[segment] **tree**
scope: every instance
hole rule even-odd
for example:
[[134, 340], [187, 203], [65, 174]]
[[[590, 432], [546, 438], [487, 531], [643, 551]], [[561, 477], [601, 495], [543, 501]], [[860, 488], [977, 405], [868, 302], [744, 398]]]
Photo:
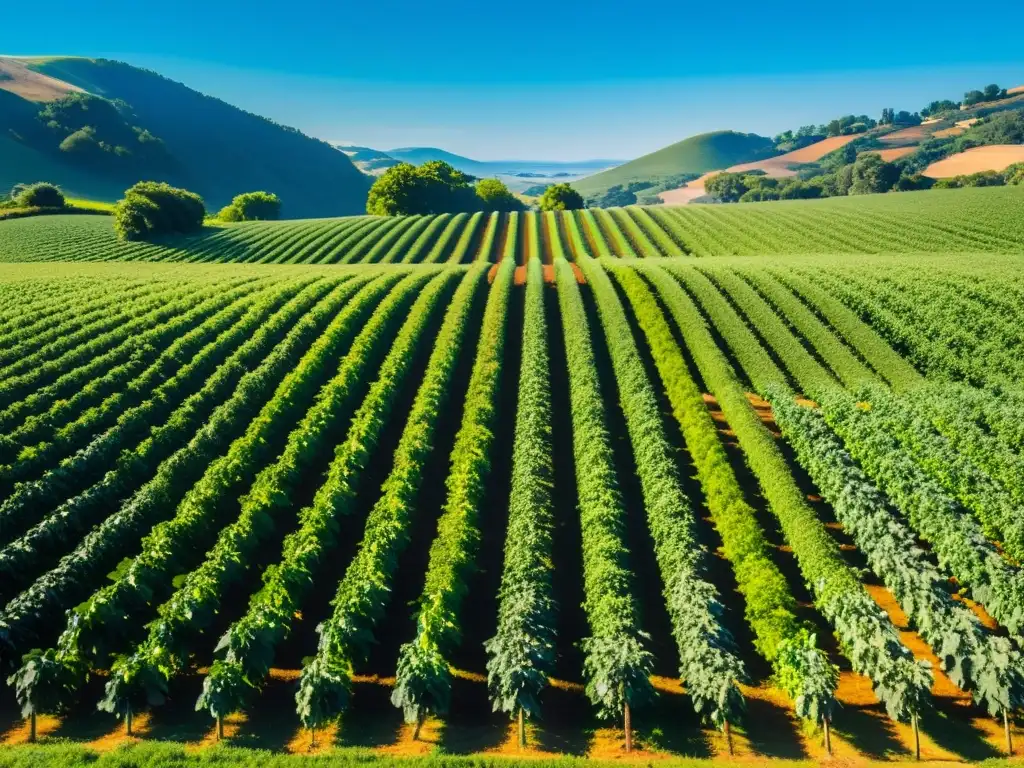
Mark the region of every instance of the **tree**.
[[242, 193], [233, 198], [232, 202], [218, 213], [217, 218], [223, 221], [275, 220], [280, 218], [281, 204], [280, 198], [275, 194], [262, 191]]
[[723, 202], [737, 202], [750, 190], [750, 186], [746, 183], [746, 175], [739, 173], [720, 173], [708, 179], [705, 183], [705, 190], [707, 194]]
[[525, 209], [525, 205], [512, 193], [504, 183], [495, 178], [479, 180], [474, 191], [480, 200], [484, 210], [489, 211], [515, 211]]
[[18, 185], [12, 191], [12, 197], [19, 207], [64, 208], [66, 203], [63, 193], [56, 185], [44, 182], [39, 182], [28, 186]]
[[581, 209], [585, 207], [584, 200], [581, 194], [565, 182], [548, 187], [537, 203], [542, 211], [557, 210], [570, 210]]
[[193, 192], [173, 187], [165, 183], [151, 182], [139, 182], [127, 190], [123, 199], [114, 208], [114, 227], [119, 237], [128, 240], [142, 239], [156, 235], [174, 233], [187, 233], [199, 231], [202, 227], [205, 214], [205, 207], [201, 197]]
[[889, 191], [900, 178], [900, 168], [893, 163], [887, 163], [876, 153], [866, 153], [858, 157], [852, 168], [851, 175], [852, 183], [848, 193], [853, 195], [878, 193]]
[[470, 177], [442, 161], [430, 161], [418, 167], [402, 162], [390, 168], [376, 180], [370, 190], [367, 201], [367, 212], [372, 215], [389, 216], [411, 214], [428, 214], [477, 210], [481, 206], [470, 184]]
[[934, 116], [943, 112], [950, 111], [954, 111], [959, 109], [960, 103], [949, 100], [942, 100], [940, 101], [933, 101], [927, 106], [921, 110], [920, 115], [924, 117]]
[[1024, 163], [1017, 163], [1007, 167], [1003, 173], [1006, 185], [1024, 185]]

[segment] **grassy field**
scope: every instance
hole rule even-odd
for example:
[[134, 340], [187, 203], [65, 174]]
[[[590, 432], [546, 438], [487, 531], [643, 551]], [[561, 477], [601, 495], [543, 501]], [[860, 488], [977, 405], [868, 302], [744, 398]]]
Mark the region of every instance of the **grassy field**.
[[7, 222], [0, 231], [0, 261], [166, 261], [196, 263], [353, 264], [495, 262], [508, 252], [520, 261], [535, 254], [549, 264], [559, 251], [572, 260], [584, 255], [603, 257], [695, 256], [955, 252], [1020, 252], [1024, 246], [1024, 187], [997, 187], [723, 206], [638, 207], [553, 214], [443, 214], [433, 217], [358, 217], [249, 223], [208, 228], [200, 235], [173, 238], [161, 243], [119, 243], [108, 218], [63, 217]]
[[[561, 220], [548, 216], [476, 223], [501, 262], [344, 265], [14, 264], [0, 266], [0, 662], [0, 765], [93, 762], [176, 763], [184, 746], [194, 762], [277, 764], [313, 754], [340, 765], [420, 757], [434, 764], [484, 765], [514, 757], [607, 760], [819, 761], [832, 756], [849, 764], [899, 760], [978, 761], [1004, 754], [1006, 732], [1021, 742], [1024, 528], [1021, 505], [1022, 256], [1012, 253], [591, 259], [596, 231], [621, 246], [647, 221], [632, 210]], [[473, 242], [451, 217], [409, 222], [390, 238], [416, 243], [415, 226], [438, 233], [420, 249], [443, 255], [442, 238]], [[295, 254], [312, 223], [288, 222], [268, 249]], [[526, 707], [526, 745], [520, 748], [515, 716]], [[61, 243], [83, 236], [69, 217]], [[134, 758], [110, 751], [141, 741]], [[41, 748], [24, 747], [34, 726]]]

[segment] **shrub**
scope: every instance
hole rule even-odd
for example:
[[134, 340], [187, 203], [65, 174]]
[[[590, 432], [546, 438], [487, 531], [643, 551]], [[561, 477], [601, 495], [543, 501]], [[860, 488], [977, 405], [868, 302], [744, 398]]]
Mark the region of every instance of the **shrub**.
[[1007, 167], [1003, 172], [1004, 180], [1007, 185], [1024, 185], [1024, 163], [1017, 163]]
[[114, 208], [114, 227], [119, 237], [127, 240], [144, 239], [151, 236], [172, 233], [188, 233], [200, 230], [205, 216], [205, 207], [201, 198], [197, 194], [162, 183], [154, 182], [139, 182], [127, 190], [124, 197]]
[[541, 211], [556, 210], [570, 210], [581, 209], [585, 207], [584, 200], [581, 194], [565, 182], [548, 187], [538, 201]]
[[280, 218], [281, 204], [280, 198], [275, 194], [262, 191], [254, 191], [245, 193], [235, 196], [230, 204], [221, 209], [217, 216], [219, 220], [226, 221], [276, 220]]
[[40, 182], [26, 186], [18, 185], [11, 194], [19, 207], [63, 208], [66, 204], [64, 195], [56, 185], [44, 182]]
[[508, 188], [504, 183], [495, 178], [488, 178], [478, 182], [475, 189], [476, 194], [485, 210], [490, 211], [502, 211], [506, 212], [524, 210], [525, 206]]

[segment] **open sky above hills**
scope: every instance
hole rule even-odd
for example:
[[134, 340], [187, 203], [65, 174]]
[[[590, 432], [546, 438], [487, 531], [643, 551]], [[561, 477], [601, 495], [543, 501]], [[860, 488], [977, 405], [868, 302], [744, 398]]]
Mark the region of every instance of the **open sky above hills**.
[[995, 81], [1007, 87], [1024, 83], [1024, 56], [1009, 38], [1024, 20], [1024, 5], [1014, 0], [992, 0], [974, 32], [964, 29], [962, 16], [942, 3], [923, 12], [918, 5], [865, 0], [854, 9], [795, 3], [780, 8], [746, 0], [701, 7], [667, 4], [626, 9], [619, 2], [568, 0], [533, 14], [528, 9], [457, 1], [435, 6], [392, 0], [368, 4], [304, 3], [283, 14], [234, 0], [213, 4], [183, 0], [172, 13], [120, 0], [103, 3], [102, 12], [82, 2], [50, 0], [44, 25], [36, 7], [20, 5], [7, 9], [0, 33], [0, 50], [6, 53], [105, 56], [152, 68], [193, 87], [321, 137], [377, 147], [434, 145], [479, 159], [581, 159], [637, 156], [698, 132], [723, 128], [767, 134], [852, 111], [875, 114], [885, 106], [914, 110], [935, 98], [959, 98], [963, 91]]

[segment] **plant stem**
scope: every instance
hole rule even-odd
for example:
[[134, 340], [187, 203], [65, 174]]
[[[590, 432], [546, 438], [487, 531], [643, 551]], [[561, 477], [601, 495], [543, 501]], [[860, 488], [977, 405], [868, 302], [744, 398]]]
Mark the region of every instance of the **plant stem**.
[[29, 742], [34, 744], [37, 740], [37, 721], [36, 714], [33, 710], [29, 717], [30, 721], [30, 727]]
[[724, 724], [724, 731], [726, 738], [728, 754], [732, 757], [734, 753], [733, 750], [733, 744], [731, 732], [731, 726], [729, 721], [725, 719]]
[[1008, 757], [1012, 757], [1013, 753], [1013, 749], [1012, 736], [1008, 711], [1004, 709], [1003, 714], [1004, 729], [1006, 746], [1006, 752]]
[[624, 706], [624, 719], [625, 741], [625, 750], [628, 754], [632, 752], [632, 735], [631, 712], [628, 702]]
[[912, 715], [912, 722], [914, 737], [914, 744], [915, 760], [920, 762], [920, 736], [918, 718], [917, 714]]
[[823, 716], [823, 722], [825, 742], [826, 751], [829, 756], [832, 756], [831, 736], [830, 729], [830, 722], [828, 716]]
[[525, 717], [524, 710], [521, 706], [518, 713], [518, 735], [520, 748], [526, 748], [526, 738]]

